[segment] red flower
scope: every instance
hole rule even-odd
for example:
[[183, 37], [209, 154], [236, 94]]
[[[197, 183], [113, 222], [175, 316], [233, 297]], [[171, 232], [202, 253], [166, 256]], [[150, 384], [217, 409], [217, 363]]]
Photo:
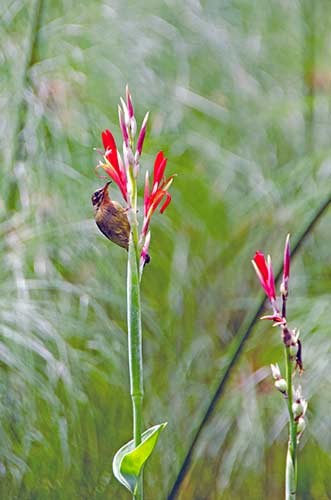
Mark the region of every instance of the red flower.
[[100, 164], [106, 172], [118, 186], [120, 189], [124, 199], [127, 203], [127, 183], [126, 172], [116, 146], [116, 144], [113, 136], [109, 130], [107, 130], [102, 132], [102, 140], [105, 151], [104, 157], [107, 163], [103, 164]]
[[266, 293], [266, 294], [271, 302], [275, 301], [276, 297], [274, 277], [270, 256], [268, 256], [267, 263], [263, 253], [257, 251], [252, 262], [258, 277], [262, 286]]
[[154, 168], [152, 189], [150, 193], [149, 184], [148, 172], [146, 172], [146, 177], [144, 197], [144, 222], [142, 231], [142, 235], [146, 235], [147, 233], [151, 217], [163, 199], [166, 198], [160, 210], [161, 215], [165, 210], [171, 201], [171, 197], [168, 190], [173, 181], [174, 175], [170, 176], [168, 179], [164, 179], [164, 173], [167, 161], [162, 151], [157, 154], [155, 161]]

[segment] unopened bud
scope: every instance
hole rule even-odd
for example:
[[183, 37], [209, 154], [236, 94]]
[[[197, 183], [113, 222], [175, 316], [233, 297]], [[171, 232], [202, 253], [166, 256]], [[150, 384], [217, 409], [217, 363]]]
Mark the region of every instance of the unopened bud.
[[148, 117], [149, 117], [149, 112], [147, 112], [144, 118], [138, 138], [137, 142], [136, 153], [139, 157], [141, 154], [145, 137], [146, 133]]
[[288, 294], [288, 290], [287, 290], [284, 282], [282, 280], [280, 287], [280, 293], [283, 297], [287, 298]]
[[124, 142], [123, 144], [123, 156], [126, 169], [127, 169], [131, 166], [134, 165], [134, 157], [131, 148], [126, 146]]
[[302, 417], [300, 417], [297, 423], [297, 434], [302, 434], [306, 427], [306, 423], [304, 418]]
[[136, 156], [134, 159], [134, 163], [133, 172], [135, 178], [137, 178], [139, 173], [140, 166], [139, 161], [136, 160]]
[[284, 251], [284, 257], [283, 274], [283, 278], [281, 286], [281, 292], [284, 297], [287, 297], [288, 293], [288, 283], [290, 272], [290, 235], [288, 234], [286, 239]]
[[299, 386], [294, 390], [294, 399], [297, 401], [301, 400], [303, 397], [302, 393], [302, 389], [301, 385], [297, 385]]
[[137, 129], [137, 125], [135, 117], [132, 117], [130, 120], [130, 131], [131, 137], [133, 140], [136, 134]]
[[124, 115], [124, 119], [126, 127], [129, 127], [130, 125], [130, 119], [128, 109], [126, 104], [122, 97], [120, 99]]
[[276, 380], [274, 385], [282, 394], [287, 393], [287, 384], [285, 380], [286, 379], [280, 379]]
[[301, 400], [296, 400], [292, 405], [292, 409], [294, 418], [297, 419], [302, 416], [304, 412], [304, 408], [302, 403]]
[[130, 120], [134, 115], [134, 111], [132, 102], [132, 98], [130, 93], [129, 90], [128, 85], [126, 85], [126, 93], [127, 107]]
[[270, 365], [273, 378], [276, 380], [279, 380], [281, 377], [280, 369], [279, 368], [278, 363], [274, 364], [276, 365], [272, 364]]
[[121, 129], [124, 142], [127, 147], [129, 144], [129, 138], [127, 128], [125, 122], [124, 115], [123, 117], [123, 112], [120, 106], [118, 106], [118, 111], [119, 121]]
[[291, 344], [289, 348], [289, 352], [291, 357], [294, 356], [296, 356], [297, 352], [297, 345], [295, 344]]

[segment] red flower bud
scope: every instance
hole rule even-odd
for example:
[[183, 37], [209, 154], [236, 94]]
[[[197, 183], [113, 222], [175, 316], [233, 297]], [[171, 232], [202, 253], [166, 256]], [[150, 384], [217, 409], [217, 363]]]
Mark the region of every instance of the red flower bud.
[[280, 289], [283, 296], [287, 297], [288, 293], [288, 284], [290, 272], [290, 235], [288, 234], [286, 239], [284, 251], [284, 256], [283, 273], [283, 277]]

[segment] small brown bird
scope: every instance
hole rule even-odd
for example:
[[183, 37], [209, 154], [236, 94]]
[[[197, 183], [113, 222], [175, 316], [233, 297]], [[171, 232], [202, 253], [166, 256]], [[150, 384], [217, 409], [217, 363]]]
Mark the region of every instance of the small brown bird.
[[94, 192], [91, 198], [94, 209], [94, 214], [96, 223], [101, 232], [109, 239], [116, 244], [128, 250], [130, 230], [130, 227], [127, 215], [127, 210], [124, 208], [117, 202], [110, 199], [108, 191], [108, 187], [111, 182], [107, 182], [105, 186]]

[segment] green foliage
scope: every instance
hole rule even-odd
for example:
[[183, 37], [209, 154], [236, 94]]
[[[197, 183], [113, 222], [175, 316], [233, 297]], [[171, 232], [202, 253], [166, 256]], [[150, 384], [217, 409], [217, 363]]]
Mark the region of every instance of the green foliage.
[[115, 476], [121, 484], [122, 484], [133, 494], [135, 493], [138, 481], [142, 470], [146, 462], [152, 453], [160, 434], [167, 424], [163, 422], [163, 424], [156, 425], [143, 432], [142, 437], [142, 441], [140, 445], [136, 447], [134, 445], [134, 439], [127, 443], [118, 450], [114, 457], [113, 464], [113, 471]]
[[[149, 109], [151, 118], [141, 164], [143, 177], [161, 147], [169, 158], [167, 172], [178, 174], [172, 187], [173, 201], [163, 216], [156, 215], [152, 225], [151, 264], [145, 268], [142, 286], [145, 375], [144, 428], [163, 418], [170, 425], [149, 465], [145, 480], [146, 498], [165, 499], [214, 389], [227, 364], [239, 331], [258, 305], [260, 290], [249, 261], [257, 248], [273, 255], [275, 266], [280, 262], [284, 238], [289, 231], [294, 240], [330, 189], [330, 21], [328, 0], [317, 2], [245, 1], [132, 2], [119, 0], [100, 2], [44, 2], [37, 52], [25, 80], [23, 74], [30, 34], [32, 2], [3, 0], [0, 30], [0, 168], [0, 497], [6, 499], [129, 499], [129, 495], [111, 474], [112, 458], [131, 427], [131, 406], [128, 390], [126, 319], [126, 253], [105, 239], [94, 226], [90, 196], [102, 183], [95, 174], [101, 130], [109, 127], [119, 140], [116, 105], [128, 82], [139, 122]], [[279, 394], [274, 391], [268, 365], [283, 358], [278, 332], [264, 323], [257, 325], [232, 375], [224, 397], [204, 431], [179, 500], [204, 499], [212, 500], [283, 497], [286, 444], [286, 408]], [[307, 428], [299, 446], [299, 499], [331, 497], [329, 412], [331, 391], [328, 358], [331, 348], [329, 320], [330, 296], [330, 215], [328, 211], [308, 238], [293, 263], [288, 307], [289, 325], [301, 327], [304, 366], [303, 383], [308, 401]], [[110, 195], [119, 199], [114, 185]]]

